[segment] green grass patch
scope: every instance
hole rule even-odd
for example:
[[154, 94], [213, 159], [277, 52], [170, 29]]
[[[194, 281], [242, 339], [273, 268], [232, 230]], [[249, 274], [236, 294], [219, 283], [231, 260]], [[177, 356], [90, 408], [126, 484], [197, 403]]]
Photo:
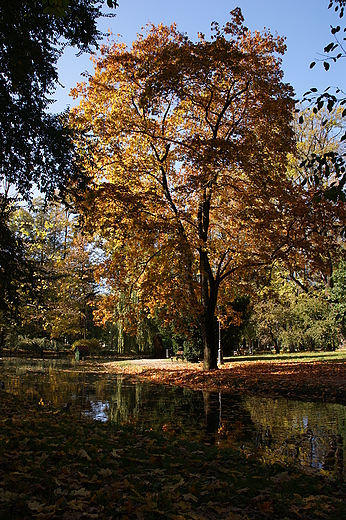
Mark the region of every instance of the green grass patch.
[[292, 363], [297, 362], [315, 362], [317, 361], [322, 362], [346, 361], [346, 348], [341, 350], [337, 350], [333, 352], [325, 352], [321, 351], [315, 352], [306, 352], [286, 353], [274, 354], [276, 353], [266, 354], [243, 355], [237, 356], [225, 357], [224, 362], [232, 362], [232, 363], [244, 361], [261, 361], [270, 363], [273, 362], [288, 362]]

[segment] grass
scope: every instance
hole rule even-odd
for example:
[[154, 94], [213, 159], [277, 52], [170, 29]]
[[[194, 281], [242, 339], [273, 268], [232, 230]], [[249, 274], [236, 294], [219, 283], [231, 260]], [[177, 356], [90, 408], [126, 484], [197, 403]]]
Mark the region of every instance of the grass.
[[313, 352], [306, 352], [284, 353], [276, 354], [272, 353], [268, 354], [263, 354], [245, 355], [225, 357], [223, 361], [235, 363], [246, 361], [261, 361], [270, 363], [271, 362], [308, 362], [321, 361], [325, 362], [340, 361], [346, 361], [346, 349], [342, 349], [331, 352], [325, 352], [321, 351]]

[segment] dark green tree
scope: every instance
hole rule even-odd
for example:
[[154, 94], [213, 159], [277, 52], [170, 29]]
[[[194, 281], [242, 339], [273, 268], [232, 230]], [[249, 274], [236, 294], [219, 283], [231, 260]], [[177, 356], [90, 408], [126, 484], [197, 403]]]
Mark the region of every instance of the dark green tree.
[[[29, 198], [32, 187], [36, 185], [44, 194], [52, 195], [55, 189], [64, 187], [69, 176], [76, 172], [70, 133], [64, 123], [64, 116], [51, 114], [47, 110], [52, 102], [50, 98], [58, 83], [57, 62], [67, 44], [74, 46], [81, 52], [89, 51], [96, 46], [102, 35], [97, 28], [97, 20], [102, 14], [103, 0], [16, 0], [10, 1], [0, 0], [0, 138], [1, 142], [0, 157], [0, 181], [13, 187], [23, 198]], [[106, 0], [110, 6], [116, 6], [116, 0]]]
[[[27, 259], [24, 245], [11, 231], [8, 218], [14, 207], [13, 193], [29, 201], [32, 188], [36, 187], [48, 197], [52, 197], [56, 188], [62, 192], [69, 178], [80, 179], [78, 167], [72, 144], [71, 133], [65, 124], [65, 115], [48, 113], [51, 102], [51, 97], [58, 83], [57, 61], [67, 45], [75, 46], [79, 52], [90, 51], [92, 47], [96, 47], [102, 35], [97, 28], [97, 19], [103, 15], [102, 8], [106, 0], [0, 0], [0, 186], [4, 189], [1, 197], [0, 236], [0, 309], [3, 313], [13, 315], [20, 301], [19, 292], [31, 285], [30, 263]], [[116, 7], [116, 0], [107, 0], [108, 7]]]
[[18, 310], [23, 298], [30, 296], [32, 291], [34, 267], [31, 261], [27, 259], [24, 245], [21, 239], [13, 233], [8, 223], [10, 216], [14, 209], [8, 203], [4, 196], [0, 194], [0, 346], [3, 345], [5, 333], [9, 324], [16, 326], [19, 319]]
[[340, 329], [344, 340], [346, 336], [346, 264], [345, 260], [341, 260], [334, 272], [333, 278], [334, 284], [331, 293], [333, 304], [332, 310], [336, 321], [340, 326]]

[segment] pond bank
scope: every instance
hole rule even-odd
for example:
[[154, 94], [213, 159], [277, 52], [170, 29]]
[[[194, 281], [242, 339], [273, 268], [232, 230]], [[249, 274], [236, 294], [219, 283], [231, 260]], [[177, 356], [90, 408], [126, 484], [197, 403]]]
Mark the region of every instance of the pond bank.
[[218, 371], [203, 371], [201, 364], [178, 361], [162, 360], [128, 360], [130, 361], [110, 362], [103, 363], [104, 371], [112, 373], [122, 373], [158, 384], [177, 385], [196, 390], [207, 390], [213, 392], [231, 393], [233, 392], [254, 394], [262, 396], [278, 396], [299, 399], [346, 403], [346, 360], [320, 361], [303, 362], [299, 361], [238, 361], [225, 363]]

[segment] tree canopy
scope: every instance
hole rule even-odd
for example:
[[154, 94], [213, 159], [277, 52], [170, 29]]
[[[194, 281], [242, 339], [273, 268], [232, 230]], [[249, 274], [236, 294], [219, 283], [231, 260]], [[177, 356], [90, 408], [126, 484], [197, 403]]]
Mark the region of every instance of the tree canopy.
[[[342, 86], [328, 86], [323, 92], [319, 92], [317, 88], [313, 87], [304, 94], [302, 102], [306, 113], [306, 108], [316, 114], [320, 111], [331, 113], [335, 108], [340, 107], [340, 113], [344, 119], [343, 130], [339, 135], [339, 141], [340, 145], [337, 150], [312, 154], [304, 160], [302, 167], [308, 166], [313, 175], [306, 178], [308, 179], [321, 179], [320, 191], [323, 196], [335, 201], [340, 200], [345, 202], [346, 198], [345, 193], [346, 178], [345, 157], [345, 151], [346, 133], [345, 128], [346, 106], [346, 100], [345, 93]], [[324, 47], [324, 54], [322, 58], [311, 62], [310, 68], [315, 67], [317, 62], [322, 62], [325, 70], [328, 71], [331, 64], [334, 64], [346, 57], [345, 43], [346, 39], [345, 35], [346, 29], [339, 25], [331, 26], [331, 33], [333, 40]], [[340, 19], [344, 17], [345, 0], [329, 0], [328, 9], [334, 8]], [[323, 183], [326, 179], [331, 181], [326, 191]], [[300, 113], [300, 122], [303, 123], [304, 119], [304, 113]], [[328, 118], [324, 118], [324, 125], [328, 120]]]
[[[36, 185], [42, 192], [51, 195], [56, 187], [63, 188], [68, 177], [76, 170], [73, 158], [73, 148], [70, 135], [63, 116], [51, 114], [47, 112], [51, 103], [50, 96], [54, 91], [58, 81], [57, 62], [66, 45], [76, 46], [80, 52], [88, 51], [98, 44], [101, 34], [97, 28], [97, 20], [102, 14], [103, 0], [61, 0], [57, 2], [50, 0], [14, 0], [10, 2], [2, 1], [0, 5], [0, 136], [2, 144], [0, 154], [0, 180], [7, 186], [11, 184], [22, 197], [29, 198], [31, 188]], [[109, 0], [109, 1], [114, 7], [117, 3]]]
[[[24, 284], [28, 286], [32, 283], [29, 265], [25, 257], [25, 250], [10, 229], [8, 219], [14, 208], [12, 199], [17, 195], [26, 200], [31, 198], [33, 188], [37, 188], [51, 199], [57, 187], [62, 193], [71, 177], [79, 181], [83, 178], [74, 151], [71, 132], [66, 123], [66, 115], [50, 114], [51, 97], [58, 83], [57, 62], [67, 44], [74, 46], [81, 52], [89, 51], [96, 46], [102, 35], [97, 27], [97, 20], [102, 14], [103, 0], [14, 0], [10, 2], [2, 0], [0, 5], [0, 157], [1, 212], [0, 221], [1, 228], [0, 271], [2, 292], [0, 306], [12, 308], [19, 303], [18, 291]], [[109, 7], [116, 7], [116, 0], [106, 0]]]
[[[139, 36], [130, 50], [121, 42], [102, 47], [100, 57], [96, 59], [94, 76], [76, 88], [74, 94], [81, 97], [80, 105], [72, 111], [73, 130], [84, 130], [84, 137], [77, 144], [92, 179], [84, 204], [85, 215], [96, 234], [102, 238], [108, 256], [99, 271], [100, 278], [105, 278], [112, 289], [100, 312], [105, 320], [113, 315], [118, 295], [126, 299], [129, 311], [128, 318], [135, 317], [134, 307], [151, 315], [159, 312], [165, 319], [181, 326], [185, 320], [193, 320], [202, 328], [205, 368], [216, 368], [215, 316], [226, 312], [246, 277], [245, 273], [270, 263], [275, 256], [286, 255], [293, 246], [293, 236], [301, 233], [301, 223], [290, 215], [289, 202], [292, 198], [293, 185], [286, 175], [287, 154], [295, 148], [291, 123], [294, 105], [292, 87], [283, 83], [280, 56], [285, 50], [284, 40], [265, 31], [252, 33], [244, 26], [241, 12], [238, 8], [231, 12], [231, 20], [223, 28], [214, 22], [211, 42], [201, 34], [197, 43], [177, 31], [176, 26], [148, 26], [146, 34]], [[294, 194], [299, 200], [299, 186], [294, 186]]]
[[[2, 323], [4, 316], [7, 316], [7, 321], [11, 322], [16, 320], [22, 295], [28, 296], [32, 292], [31, 290], [33, 283], [33, 274], [34, 268], [32, 262], [26, 257], [26, 253], [24, 245], [20, 237], [13, 233], [8, 222], [14, 210], [8, 203], [2, 195], [0, 195], [0, 325]], [[1, 334], [0, 336], [0, 345], [1, 343]]]

